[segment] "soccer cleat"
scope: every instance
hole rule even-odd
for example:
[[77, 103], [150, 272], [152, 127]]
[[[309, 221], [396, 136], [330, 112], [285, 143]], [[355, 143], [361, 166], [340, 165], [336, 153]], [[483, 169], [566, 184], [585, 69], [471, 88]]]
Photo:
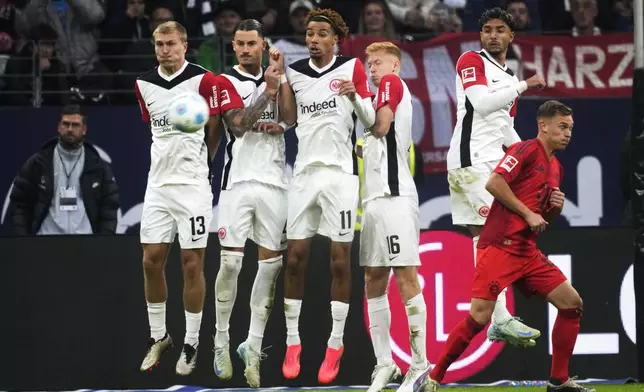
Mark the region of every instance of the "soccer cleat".
[[283, 374], [286, 379], [294, 379], [299, 375], [300, 371], [300, 365], [301, 343], [296, 345], [288, 345], [282, 367]]
[[565, 383], [559, 385], [555, 385], [550, 381], [547, 385], [547, 392], [597, 392], [592, 388], [587, 388], [583, 386], [576, 383], [577, 377], [573, 377], [568, 379]]
[[432, 379], [428, 376], [422, 382], [419, 389], [420, 392], [436, 392], [438, 389], [440, 385], [439, 383]]
[[237, 351], [238, 356], [245, 364], [245, 368], [244, 375], [250, 388], [259, 388], [260, 384], [260, 361], [265, 358], [265, 354], [254, 350], [245, 341], [238, 346]]
[[368, 392], [379, 392], [383, 390], [389, 383], [397, 378], [401, 375], [400, 369], [393, 363], [389, 365], [376, 365], [372, 373], [371, 378], [371, 384], [367, 391]]
[[213, 365], [215, 373], [219, 379], [224, 380], [228, 380], [232, 378], [232, 365], [230, 355], [230, 347], [227, 343], [224, 347], [214, 347], [214, 358]]
[[318, 381], [322, 384], [327, 384], [333, 381], [336, 377], [338, 373], [339, 369], [340, 361], [344, 350], [344, 346], [341, 346], [340, 349], [335, 349], [328, 347], [326, 351], [325, 358], [319, 370], [318, 377]]
[[431, 367], [428, 362], [426, 366], [427, 367], [419, 368], [410, 367], [407, 372], [400, 386], [397, 390], [399, 392], [422, 392], [427, 384], [429, 377], [429, 372], [431, 371]]
[[160, 357], [168, 348], [172, 346], [172, 339], [167, 332], [164, 337], [159, 340], [155, 340], [154, 338], [150, 337], [148, 341], [148, 349], [141, 365], [140, 370], [143, 371], [148, 371], [158, 364]]
[[197, 351], [198, 345], [192, 346], [188, 344], [184, 344], [180, 357], [176, 365], [175, 373], [182, 376], [186, 376], [192, 373], [192, 372], [196, 366], [197, 360]]
[[520, 319], [515, 317], [503, 323], [499, 324], [491, 324], [487, 331], [487, 338], [491, 341], [496, 342], [500, 342], [504, 341], [514, 346], [524, 348], [536, 346], [536, 338], [540, 337], [540, 331], [529, 327], [522, 323]]

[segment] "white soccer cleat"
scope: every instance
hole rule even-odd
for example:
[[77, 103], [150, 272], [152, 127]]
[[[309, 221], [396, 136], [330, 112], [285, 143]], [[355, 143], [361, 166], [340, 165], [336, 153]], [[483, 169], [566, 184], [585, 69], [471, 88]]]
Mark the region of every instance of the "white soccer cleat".
[[259, 388], [260, 384], [260, 361], [264, 358], [265, 354], [256, 351], [246, 342], [242, 342], [237, 349], [237, 353], [240, 359], [244, 362], [245, 366], [244, 375], [250, 388]]
[[224, 345], [226, 346], [220, 347], [215, 346], [214, 350], [214, 362], [213, 364], [215, 373], [219, 379], [224, 380], [228, 380], [232, 378], [232, 365], [230, 355], [230, 348], [229, 344]]
[[401, 376], [401, 371], [395, 363], [388, 365], [376, 365], [372, 373], [371, 378], [371, 384], [367, 391], [368, 392], [379, 392], [383, 390], [388, 384], [397, 378]]
[[420, 369], [416, 368], [410, 367], [405, 376], [400, 386], [397, 390], [399, 392], [422, 392], [424, 388], [427, 384], [427, 380], [429, 379], [429, 374], [431, 367], [429, 363], [427, 363], [426, 367]]
[[148, 342], [148, 349], [146, 354], [142, 362], [140, 369], [142, 371], [148, 371], [158, 364], [160, 357], [168, 348], [172, 346], [172, 340], [170, 336], [166, 333], [162, 339], [156, 341], [151, 336]]
[[186, 376], [192, 373], [192, 372], [196, 366], [197, 360], [197, 350], [198, 346], [192, 346], [184, 343], [180, 357], [176, 365], [176, 373], [182, 376]]
[[529, 347], [533, 347], [537, 344], [535, 340], [540, 336], [540, 331], [529, 327], [522, 323], [520, 319], [516, 317], [514, 317], [503, 323], [497, 324], [491, 324], [487, 331], [487, 339], [494, 342], [500, 342], [504, 341], [514, 346], [524, 348]]

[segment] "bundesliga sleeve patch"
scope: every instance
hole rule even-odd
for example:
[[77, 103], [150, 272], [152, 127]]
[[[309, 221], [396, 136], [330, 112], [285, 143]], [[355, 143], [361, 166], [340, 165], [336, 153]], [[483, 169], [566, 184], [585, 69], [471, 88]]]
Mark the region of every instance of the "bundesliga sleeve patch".
[[462, 83], [475, 82], [476, 80], [476, 72], [475, 67], [469, 67], [467, 68], [466, 68], [461, 71], [461, 75]]
[[518, 162], [518, 160], [514, 157], [510, 155], [507, 155], [503, 161], [500, 166], [509, 172], [510, 172], [517, 166]]

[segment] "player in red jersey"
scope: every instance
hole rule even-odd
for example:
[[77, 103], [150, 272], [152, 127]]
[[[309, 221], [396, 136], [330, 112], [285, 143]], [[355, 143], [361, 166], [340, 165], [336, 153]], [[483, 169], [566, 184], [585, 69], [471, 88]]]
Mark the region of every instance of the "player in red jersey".
[[513, 284], [526, 296], [536, 294], [545, 299], [559, 310], [552, 334], [553, 351], [550, 378], [547, 388], [548, 392], [594, 392], [594, 390], [579, 385], [569, 376], [568, 367], [579, 330], [583, 306], [582, 299], [560, 270], [536, 247], [536, 238], [562, 211], [565, 198], [560, 190], [562, 167], [554, 154], [564, 150], [570, 141], [573, 126], [572, 109], [556, 101], [547, 101], [538, 109], [537, 120], [539, 129], [537, 138], [514, 144], [496, 167], [487, 183], [486, 189], [495, 197], [478, 244], [479, 249], [473, 282], [470, 314], [450, 332], [444, 351], [437, 364], [424, 381], [426, 391], [435, 391], [443, 379], [448, 368], [466, 349], [475, 335], [482, 331], [490, 321], [497, 297], [503, 289]]

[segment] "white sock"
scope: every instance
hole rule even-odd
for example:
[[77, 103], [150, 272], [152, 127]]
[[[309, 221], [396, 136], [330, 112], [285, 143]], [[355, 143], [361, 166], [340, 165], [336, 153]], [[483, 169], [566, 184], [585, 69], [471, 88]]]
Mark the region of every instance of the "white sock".
[[507, 288], [499, 293], [492, 316], [492, 324], [502, 324], [510, 320], [512, 316], [507, 309], [506, 300], [506, 296]]
[[258, 265], [258, 269], [251, 292], [250, 304], [251, 310], [251, 315], [249, 332], [247, 341], [251, 348], [257, 352], [261, 351], [263, 336], [267, 321], [272, 309], [274, 300], [276, 282], [282, 265], [282, 255], [271, 259], [259, 260]]
[[333, 322], [332, 325], [332, 329], [330, 337], [328, 341], [328, 347], [335, 349], [340, 349], [343, 344], [343, 337], [345, 324], [349, 309], [349, 304], [338, 301], [331, 301], [331, 310]]
[[149, 321], [150, 331], [150, 336], [157, 341], [163, 338], [166, 334], [166, 301], [161, 303], [147, 303], [147, 308]]
[[198, 345], [200, 326], [201, 326], [202, 314], [204, 312], [192, 313], [185, 310], [186, 328], [186, 334], [184, 339], [184, 343], [194, 347]]
[[301, 308], [302, 300], [285, 298], [284, 301], [284, 307], [287, 331], [287, 340], [286, 342], [287, 346], [293, 345], [297, 345], [301, 344], [298, 327]]
[[242, 265], [243, 253], [222, 250], [220, 254], [221, 264], [216, 278], [215, 289], [216, 300], [215, 302], [216, 318], [215, 329], [216, 327], [215, 342], [215, 347], [222, 347], [229, 343], [229, 336], [228, 332], [230, 319], [237, 292], [237, 279]]
[[369, 328], [375, 356], [377, 360], [377, 366], [389, 365], [393, 363], [392, 352], [390, 344], [390, 332], [391, 316], [387, 294], [383, 296], [368, 299]]
[[412, 353], [412, 367], [418, 369], [423, 369], [427, 366], [426, 349], [426, 320], [427, 316], [426, 311], [426, 306], [422, 292], [417, 295], [406, 302], [405, 305], [410, 333], [410, 345]]
[[471, 239], [473, 239], [474, 264], [476, 267], [477, 251], [477, 247], [480, 236], [475, 236]]

